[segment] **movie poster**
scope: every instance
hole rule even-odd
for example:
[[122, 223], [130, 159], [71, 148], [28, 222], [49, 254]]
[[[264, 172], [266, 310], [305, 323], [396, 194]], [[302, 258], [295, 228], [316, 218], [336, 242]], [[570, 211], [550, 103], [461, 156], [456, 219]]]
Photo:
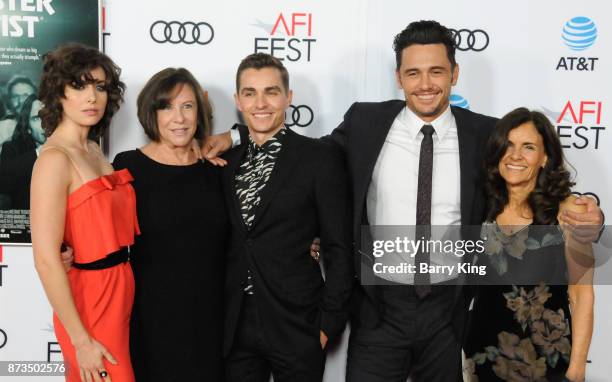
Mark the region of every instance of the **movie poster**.
[[44, 54], [62, 43], [73, 41], [96, 47], [100, 46], [101, 0], [0, 0], [0, 244], [30, 244], [29, 201], [29, 192], [32, 168], [38, 154], [39, 148], [46, 140], [38, 114], [41, 104], [36, 98]]

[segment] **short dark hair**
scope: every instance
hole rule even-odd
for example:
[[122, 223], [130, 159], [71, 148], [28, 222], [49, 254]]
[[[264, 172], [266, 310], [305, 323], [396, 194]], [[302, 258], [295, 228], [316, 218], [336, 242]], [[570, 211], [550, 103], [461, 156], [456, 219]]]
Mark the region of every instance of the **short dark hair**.
[[104, 114], [99, 122], [90, 129], [90, 137], [98, 138], [104, 134], [109, 126], [113, 115], [118, 111], [123, 99], [125, 84], [119, 80], [121, 70], [109, 57], [97, 49], [77, 43], [67, 43], [58, 47], [44, 56], [43, 72], [38, 97], [44, 105], [39, 114], [47, 136], [51, 135], [62, 120], [63, 110], [60, 100], [65, 97], [65, 86], [81, 86], [93, 82], [90, 72], [97, 68], [101, 68], [106, 74], [105, 87], [108, 97]]
[[155, 74], [149, 79], [139, 94], [137, 100], [138, 118], [146, 134], [152, 141], [159, 142], [160, 138], [159, 129], [157, 122], [157, 111], [164, 108], [171, 102], [173, 95], [172, 93], [176, 86], [185, 85], [190, 86], [196, 97], [197, 109], [197, 125], [194, 138], [201, 142], [211, 132], [212, 118], [212, 108], [206, 97], [204, 92], [200, 85], [193, 75], [186, 68], [166, 68]]
[[262, 53], [255, 53], [248, 56], [242, 60], [237, 70], [236, 77], [236, 92], [239, 92], [240, 88], [240, 77], [243, 71], [250, 69], [261, 69], [269, 67], [276, 68], [280, 73], [285, 92], [288, 92], [289, 88], [289, 75], [287, 70], [279, 59], [268, 54]]
[[22, 75], [13, 75], [15, 76], [11, 77], [7, 83], [6, 87], [7, 95], [10, 97], [11, 92], [13, 87], [18, 84], [21, 83], [31, 86], [35, 94], [37, 91], [37, 87], [29, 77]]
[[570, 179], [570, 174], [565, 167], [563, 151], [559, 138], [552, 124], [544, 114], [521, 107], [510, 112], [499, 120], [490, 136], [485, 149], [485, 167], [486, 179], [485, 183], [488, 203], [487, 220], [492, 222], [501, 213], [509, 201], [506, 183], [499, 172], [499, 163], [508, 148], [510, 131], [528, 122], [532, 122], [538, 133], [542, 138], [547, 158], [545, 166], [538, 173], [535, 187], [528, 196], [528, 203], [533, 213], [533, 224], [556, 224], [560, 203], [571, 194], [571, 188], [574, 184]]
[[396, 57], [396, 70], [399, 70], [401, 65], [402, 51], [406, 48], [414, 44], [443, 44], [446, 49], [448, 59], [451, 64], [451, 70], [456, 66], [455, 53], [455, 40], [450, 30], [436, 21], [432, 20], [423, 20], [410, 23], [407, 27], [394, 37], [393, 47]]

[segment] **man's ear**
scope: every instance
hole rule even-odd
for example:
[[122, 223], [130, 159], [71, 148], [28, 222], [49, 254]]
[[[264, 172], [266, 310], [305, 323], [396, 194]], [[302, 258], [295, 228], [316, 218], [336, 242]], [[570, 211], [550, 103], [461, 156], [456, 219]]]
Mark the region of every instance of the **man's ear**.
[[238, 110], [242, 112], [242, 110], [239, 99], [237, 92], [236, 94], [235, 92], [234, 97], [235, 104]]
[[403, 89], [401, 81], [399, 69], [397, 69], [395, 70], [395, 74], [396, 84], [398, 89]]
[[452, 68], [451, 77], [451, 85], [454, 86], [455, 86], [458, 80], [459, 74], [459, 65], [457, 64], [456, 63], [453, 69]]

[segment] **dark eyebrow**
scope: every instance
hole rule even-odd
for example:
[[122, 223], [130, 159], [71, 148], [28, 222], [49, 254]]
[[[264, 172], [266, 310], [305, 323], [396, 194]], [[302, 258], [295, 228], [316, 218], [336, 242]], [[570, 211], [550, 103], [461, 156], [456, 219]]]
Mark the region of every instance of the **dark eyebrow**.
[[275, 85], [276, 86], [267, 87], [266, 86], [265, 91], [277, 91], [281, 92], [282, 91], [280, 87]]
[[240, 93], [247, 92], [255, 91], [255, 89], [251, 87], [245, 87], [241, 89], [240, 88]]

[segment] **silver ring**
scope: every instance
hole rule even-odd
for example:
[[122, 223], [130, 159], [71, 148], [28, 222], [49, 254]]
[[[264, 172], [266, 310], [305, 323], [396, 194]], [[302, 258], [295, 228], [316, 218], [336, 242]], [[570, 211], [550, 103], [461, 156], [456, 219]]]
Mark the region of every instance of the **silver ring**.
[[99, 371], [99, 376], [102, 378], [106, 378], [108, 375], [107, 371], [103, 370], [101, 371]]

